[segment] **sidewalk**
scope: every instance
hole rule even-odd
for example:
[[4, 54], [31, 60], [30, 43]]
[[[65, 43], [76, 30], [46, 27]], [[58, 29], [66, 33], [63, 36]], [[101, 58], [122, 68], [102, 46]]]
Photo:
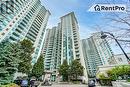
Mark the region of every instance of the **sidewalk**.
[[96, 87], [113, 87], [111, 86], [101, 86], [101, 85], [96, 83]]
[[98, 87], [113, 87], [111, 86], [95, 86]]

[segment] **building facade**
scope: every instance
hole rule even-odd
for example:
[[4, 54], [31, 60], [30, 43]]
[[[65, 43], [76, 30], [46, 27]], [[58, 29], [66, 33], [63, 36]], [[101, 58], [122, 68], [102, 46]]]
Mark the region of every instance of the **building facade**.
[[102, 65], [102, 63], [99, 55], [95, 46], [94, 41], [93, 43], [93, 38], [89, 38], [87, 39], [83, 39], [82, 42], [82, 47], [84, 58], [85, 64], [88, 72], [88, 76], [91, 77], [95, 77], [96, 73], [97, 66]]
[[82, 42], [82, 47], [84, 59], [87, 71], [88, 71], [88, 76], [90, 77], [94, 77], [96, 76], [97, 68], [98, 66], [105, 65], [109, 65], [109, 60], [112, 56], [113, 58], [113, 53], [108, 43], [105, 39], [102, 39], [100, 38], [101, 34], [100, 32], [96, 32], [98, 33], [93, 33], [91, 37], [86, 39], [84, 39], [80, 42]]
[[57, 70], [57, 69], [60, 64], [59, 62], [58, 64], [58, 62], [61, 57], [58, 55], [62, 54], [57, 52], [61, 51], [58, 49], [59, 43], [58, 39], [59, 35], [58, 30], [60, 30], [56, 27], [51, 28], [53, 29], [48, 29], [46, 34], [43, 48], [43, 54], [45, 59], [44, 60], [44, 65], [45, 71], [46, 73], [50, 72], [51, 73], [51, 77], [50, 77], [52, 81], [55, 81], [56, 80]]
[[107, 40], [105, 39], [101, 39], [101, 33], [99, 32], [95, 33], [93, 33], [92, 36], [95, 46], [97, 49], [97, 51], [101, 59], [102, 64], [105, 65], [109, 65], [109, 61], [111, 57], [112, 58], [114, 55], [110, 46]]
[[6, 11], [0, 15], [0, 42], [7, 39], [8, 40], [11, 42], [16, 42], [24, 39], [28, 39], [34, 44], [35, 50], [34, 48], [34, 53], [32, 55], [32, 64], [36, 63], [37, 59], [39, 56], [40, 55], [43, 44], [44, 34], [45, 36], [45, 31], [48, 20], [50, 13], [48, 10], [47, 11], [43, 5], [42, 7], [40, 0], [7, 0], [11, 3], [10, 7], [6, 6], [6, 5], [1, 8], [5, 9], [9, 8], [8, 9], [12, 7], [11, 11], [12, 10], [13, 10], [12, 13], [7, 13]]
[[[114, 64], [119, 65], [124, 65], [129, 64], [127, 59], [124, 54], [116, 54], [115, 56], [114, 54], [114, 58], [113, 56], [109, 61], [109, 63], [112, 65], [116, 65]], [[130, 53], [127, 53], [127, 54], [130, 59]]]
[[[58, 71], [56, 70], [60, 67], [58, 66], [61, 65], [66, 58], [67, 61], [69, 65], [72, 61], [72, 60], [76, 59], [80, 61], [83, 65], [85, 68], [85, 64], [83, 60], [83, 56], [80, 44], [79, 33], [79, 29], [77, 20], [74, 14], [74, 12], [72, 12], [68, 14], [61, 17], [61, 21], [58, 25], [57, 27], [53, 27], [52, 29], [48, 30], [48, 32], [46, 36], [45, 41], [43, 48], [43, 53], [45, 57], [45, 70], [50, 70], [52, 73], [51, 77], [52, 76], [54, 76], [55, 80], [58, 74]], [[86, 78], [87, 80], [86, 67], [84, 71]], [[51, 55], [49, 58], [49, 59], [48, 61], [48, 56]], [[50, 49], [51, 51], [48, 50]], [[52, 46], [49, 46], [50, 45]], [[50, 63], [51, 62], [53, 63]]]

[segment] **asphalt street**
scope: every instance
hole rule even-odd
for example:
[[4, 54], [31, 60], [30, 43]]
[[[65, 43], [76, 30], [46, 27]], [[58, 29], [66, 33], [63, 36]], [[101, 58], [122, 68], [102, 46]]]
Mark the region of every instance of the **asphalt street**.
[[86, 85], [84, 85], [80, 84], [82, 85], [78, 84], [76, 85], [64, 84], [54, 84], [51, 86], [38, 86], [41, 87], [89, 87]]
[[[78, 84], [54, 84], [51, 86], [38, 86], [41, 87], [88, 87], [88, 85]], [[98, 87], [111, 87], [109, 86], [95, 86]]]

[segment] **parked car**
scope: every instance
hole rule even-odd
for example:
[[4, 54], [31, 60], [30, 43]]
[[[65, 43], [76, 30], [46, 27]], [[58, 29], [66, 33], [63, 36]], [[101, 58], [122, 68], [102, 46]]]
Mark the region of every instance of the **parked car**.
[[95, 87], [95, 81], [93, 80], [89, 80], [88, 85], [88, 87]]
[[21, 85], [22, 79], [22, 77], [17, 77], [14, 81], [15, 84], [20, 85]]
[[21, 87], [28, 87], [28, 81], [29, 80], [25, 79], [21, 81]]
[[40, 85], [43, 86], [51, 86], [52, 84], [50, 80], [46, 80]]
[[30, 82], [30, 87], [33, 87], [34, 86], [34, 82], [37, 80], [31, 79]]
[[40, 81], [34, 81], [34, 86], [37, 87], [40, 85]]

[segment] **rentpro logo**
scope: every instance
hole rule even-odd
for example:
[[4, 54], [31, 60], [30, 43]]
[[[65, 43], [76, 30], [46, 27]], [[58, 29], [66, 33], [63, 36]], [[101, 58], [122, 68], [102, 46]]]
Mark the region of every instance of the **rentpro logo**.
[[122, 4], [96, 4], [92, 6], [89, 10], [89, 11], [94, 12], [126, 12], [126, 5]]

